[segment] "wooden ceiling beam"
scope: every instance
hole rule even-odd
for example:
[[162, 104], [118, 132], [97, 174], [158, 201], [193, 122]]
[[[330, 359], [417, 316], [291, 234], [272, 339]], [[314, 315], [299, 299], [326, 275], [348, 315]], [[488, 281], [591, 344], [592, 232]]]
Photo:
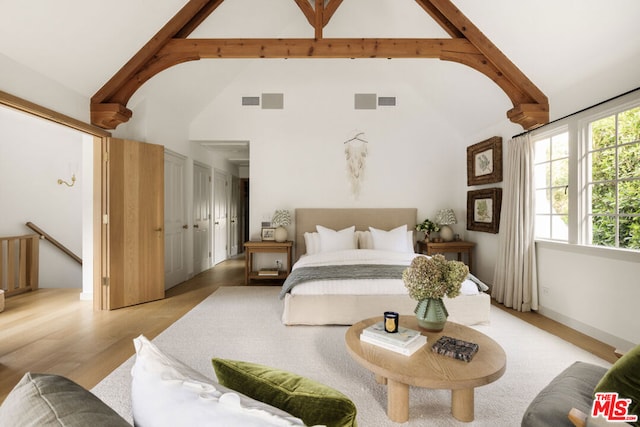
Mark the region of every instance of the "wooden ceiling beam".
[[323, 36], [324, 20], [324, 0], [315, 0], [315, 18], [313, 26], [314, 26], [314, 35], [316, 40], [320, 40]]
[[309, 1], [310, 0], [294, 0], [305, 16], [307, 20], [312, 27], [315, 26], [315, 13], [314, 9]]
[[192, 19], [177, 32], [174, 37], [177, 38], [186, 38], [214, 11], [225, 0], [217, 0], [211, 1], [211, 0], [195, 14]]
[[341, 4], [343, 0], [330, 0], [328, 4], [324, 6], [323, 26], [326, 26], [333, 16]]
[[[188, 34], [200, 24], [206, 17], [225, 0], [190, 0], [166, 25], [135, 54], [91, 99], [91, 116], [92, 124], [108, 129], [113, 129], [120, 124], [127, 121], [132, 116], [132, 112], [126, 108], [126, 103], [115, 105], [119, 102], [115, 100], [114, 95], [124, 87], [129, 84], [136, 74], [147, 65], [164, 45], [178, 34]], [[109, 119], [109, 113], [113, 116]]]
[[528, 129], [547, 123], [549, 119], [548, 99], [485, 35], [448, 0], [415, 0], [449, 34], [452, 39], [324, 39], [322, 31], [343, 1], [340, 0], [294, 0], [316, 32], [313, 39], [191, 39], [187, 38], [224, 0], [190, 0], [155, 36], [91, 98], [91, 123], [106, 129], [112, 129], [131, 118], [131, 111], [125, 107], [131, 96], [149, 79], [158, 73], [179, 63], [206, 58], [436, 58], [460, 63], [473, 68], [489, 77], [507, 94], [514, 106], [507, 114], [510, 120]]
[[431, 17], [437, 23], [453, 38], [465, 38], [464, 34], [444, 15], [440, 11], [440, 10], [433, 5], [432, 2], [428, 1], [416, 0], [417, 2]]
[[[544, 93], [516, 66], [449, 0], [415, 0], [453, 37], [463, 37], [468, 40], [481, 52], [485, 59], [493, 65], [498, 73], [500, 82], [509, 81], [509, 85], [499, 83], [492, 75], [493, 73], [486, 74], [500, 85], [514, 104], [514, 109], [521, 113], [517, 114], [508, 111], [507, 116], [513, 121], [512, 117], [520, 117], [533, 109], [528, 107], [518, 108], [520, 104], [527, 105], [538, 105], [537, 112], [530, 120], [522, 119], [515, 122], [520, 124], [536, 122], [533, 126], [525, 127], [526, 130], [549, 122], [548, 114], [549, 108], [548, 99]], [[505, 86], [510, 86], [510, 90], [505, 90]], [[542, 116], [546, 110], [546, 117]]]
[[443, 51], [452, 51], [464, 53], [479, 53], [466, 39], [401, 39], [325, 38], [320, 40], [312, 39], [192, 39], [172, 40], [159, 52], [157, 56], [168, 55], [205, 58], [440, 58]]

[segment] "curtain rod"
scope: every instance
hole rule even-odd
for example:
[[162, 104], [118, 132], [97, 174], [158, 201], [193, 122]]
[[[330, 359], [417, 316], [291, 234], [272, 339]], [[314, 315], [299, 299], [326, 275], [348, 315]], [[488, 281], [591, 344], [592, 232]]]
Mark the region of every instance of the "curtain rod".
[[576, 112], [569, 114], [557, 119], [530, 130], [525, 131], [516, 135], [512, 136], [512, 139], [525, 135], [529, 133], [540, 129], [544, 127], [557, 122], [578, 114], [606, 103], [625, 96], [636, 91], [640, 90], [640, 87], [637, 87], [626, 92], [608, 99], [600, 102], [591, 106], [584, 108]]

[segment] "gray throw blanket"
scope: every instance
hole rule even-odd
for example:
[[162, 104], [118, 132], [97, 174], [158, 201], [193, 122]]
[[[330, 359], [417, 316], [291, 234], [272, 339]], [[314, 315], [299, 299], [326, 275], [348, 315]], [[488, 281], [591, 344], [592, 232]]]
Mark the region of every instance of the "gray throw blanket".
[[408, 267], [404, 265], [386, 265], [364, 264], [356, 264], [354, 265], [340, 265], [309, 267], [301, 267], [292, 271], [285, 281], [279, 296], [282, 300], [286, 293], [290, 292], [292, 288], [298, 284], [311, 281], [322, 280], [368, 279], [402, 279], [402, 273]]

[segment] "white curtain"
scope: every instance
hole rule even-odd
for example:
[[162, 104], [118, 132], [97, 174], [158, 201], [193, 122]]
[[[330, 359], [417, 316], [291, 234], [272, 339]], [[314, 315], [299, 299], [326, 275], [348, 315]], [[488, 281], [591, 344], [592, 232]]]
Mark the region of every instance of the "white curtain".
[[505, 169], [505, 183], [501, 216], [502, 220], [499, 242], [498, 256], [494, 272], [493, 286], [491, 294], [498, 302], [520, 311], [538, 310], [538, 297], [534, 235], [535, 205], [534, 164], [534, 145], [527, 134], [508, 141]]

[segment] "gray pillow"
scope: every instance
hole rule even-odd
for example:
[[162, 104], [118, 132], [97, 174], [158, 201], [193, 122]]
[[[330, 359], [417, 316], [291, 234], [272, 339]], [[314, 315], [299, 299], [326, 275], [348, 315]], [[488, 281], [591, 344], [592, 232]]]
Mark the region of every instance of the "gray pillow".
[[521, 427], [558, 427], [563, 426], [574, 427], [567, 417], [572, 407], [578, 409], [584, 413], [589, 414], [591, 409], [594, 388], [603, 375], [607, 372], [607, 368], [584, 362], [575, 362], [552, 380], [534, 399], [530, 404], [523, 417]]
[[45, 426], [110, 427], [131, 426], [111, 408], [90, 392], [74, 382], [62, 376], [45, 374], [27, 373], [14, 388], [0, 407], [0, 427], [41, 427]]

